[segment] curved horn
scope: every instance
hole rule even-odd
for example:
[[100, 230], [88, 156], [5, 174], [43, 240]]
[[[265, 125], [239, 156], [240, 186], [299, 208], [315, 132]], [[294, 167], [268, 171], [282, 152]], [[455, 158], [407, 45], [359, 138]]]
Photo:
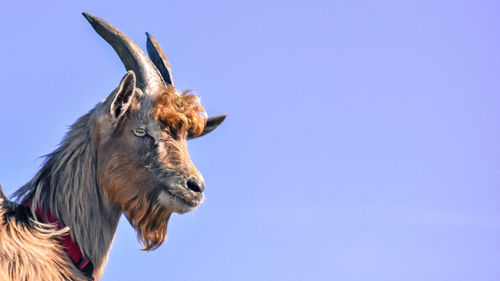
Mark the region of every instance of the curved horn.
[[226, 114], [223, 114], [219, 115], [207, 118], [206, 121], [205, 127], [203, 131], [200, 135], [196, 136], [190, 135], [189, 133], [187, 138], [188, 140], [200, 137], [205, 135], [211, 132], [217, 128], [225, 119], [226, 118]]
[[94, 16], [87, 13], [83, 13], [84, 17], [88, 20], [97, 33], [107, 41], [114, 49], [121, 59], [127, 70], [132, 70], [136, 74], [137, 80], [137, 87], [142, 90], [146, 94], [152, 94], [164, 82], [157, 69], [144, 53], [133, 41], [110, 24], [102, 19]]
[[171, 69], [170, 64], [164, 52], [153, 36], [146, 31], [147, 39], [147, 51], [150, 58], [153, 63], [162, 75], [164, 81], [168, 84], [174, 86], [174, 82]]

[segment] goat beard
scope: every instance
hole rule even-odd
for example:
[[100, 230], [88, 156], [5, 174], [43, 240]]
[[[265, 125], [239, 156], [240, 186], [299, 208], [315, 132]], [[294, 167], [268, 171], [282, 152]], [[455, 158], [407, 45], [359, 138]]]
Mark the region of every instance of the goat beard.
[[159, 247], [164, 242], [166, 238], [168, 222], [172, 212], [166, 207], [159, 204], [148, 205], [144, 204], [134, 204], [134, 206], [129, 206], [129, 207], [125, 214], [129, 222], [135, 229], [137, 233], [137, 237], [143, 247], [142, 250], [147, 251], [153, 250]]

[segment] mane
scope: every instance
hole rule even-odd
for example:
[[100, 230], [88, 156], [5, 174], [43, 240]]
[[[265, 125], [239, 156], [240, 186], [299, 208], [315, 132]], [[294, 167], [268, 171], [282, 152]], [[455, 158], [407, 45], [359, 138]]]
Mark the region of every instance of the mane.
[[153, 117], [169, 127], [174, 129], [178, 135], [182, 135], [188, 132], [194, 136], [198, 136], [202, 133], [205, 126], [205, 111], [200, 102], [200, 99], [195, 95], [191, 94], [191, 90], [184, 91], [180, 94], [177, 94], [175, 88], [169, 86], [165, 86], [155, 100], [155, 104], [153, 110]]
[[63, 248], [58, 240], [69, 231], [67, 227], [59, 230], [55, 229], [53, 225], [41, 223], [33, 219], [31, 212], [26, 207], [4, 200], [0, 200], [0, 248], [0, 280], [6, 280], [19, 281], [32, 280], [33, 276], [37, 276], [37, 279], [42, 280], [64, 281], [71, 280], [88, 280], [74, 267], [72, 262], [64, 252]]
[[117, 225], [109, 225], [110, 218], [119, 218], [120, 211], [105, 202], [97, 183], [97, 152], [93, 132], [96, 128], [92, 121], [92, 110], [73, 124], [64, 139], [56, 150], [46, 156], [41, 169], [32, 179], [13, 194], [13, 199], [21, 204], [31, 200], [32, 212], [39, 208], [46, 210], [57, 216], [63, 225], [71, 225], [70, 234], [73, 240], [77, 242], [82, 250], [83, 254], [98, 264], [101, 262], [100, 257], [104, 256], [102, 253], [107, 251]]

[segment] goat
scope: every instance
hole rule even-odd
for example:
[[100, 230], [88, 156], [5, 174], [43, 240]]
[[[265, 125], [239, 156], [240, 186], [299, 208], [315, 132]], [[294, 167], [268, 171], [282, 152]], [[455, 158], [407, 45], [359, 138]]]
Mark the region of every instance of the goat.
[[202, 203], [204, 196], [204, 180], [192, 162], [186, 147], [186, 141], [207, 134], [219, 126], [226, 119], [224, 115], [207, 118], [198, 97], [187, 91], [179, 93], [175, 88], [170, 65], [165, 54], [153, 37], [147, 33], [147, 50], [150, 58], [130, 39], [106, 21], [86, 13], [82, 13], [92, 26], [117, 52], [127, 71], [117, 88], [104, 100], [74, 123], [58, 148], [47, 156], [41, 168], [31, 180], [13, 194], [14, 202], [8, 201], [0, 190], [0, 280], [24, 281], [29, 280], [97, 280], [101, 277], [120, 216], [123, 212], [136, 231], [144, 250], [152, 250], [161, 245], [166, 237], [167, 225], [171, 214], [189, 212]]

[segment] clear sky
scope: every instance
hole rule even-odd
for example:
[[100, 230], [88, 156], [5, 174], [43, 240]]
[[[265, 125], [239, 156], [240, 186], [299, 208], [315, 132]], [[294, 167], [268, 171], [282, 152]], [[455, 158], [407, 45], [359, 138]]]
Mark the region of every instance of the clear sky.
[[172, 216], [167, 243], [154, 252], [141, 253], [133, 230], [125, 220], [121, 220], [103, 280], [230, 280], [407, 281], [428, 280], [439, 281], [500, 280], [500, 15], [499, 1], [364, 0], [242, 1], [21, 1], [5, 0], [0, 2], [0, 100], [0, 181], [8, 195], [32, 177], [42, 163], [39, 157], [54, 150], [69, 126], [117, 86], [125, 71], [118, 57], [81, 16], [82, 10], [103, 18], [115, 25], [145, 49], [146, 30], [161, 43], [171, 62], [178, 89], [194, 89], [210, 114], [228, 113], [228, 119], [216, 132], [189, 143], [192, 159], [207, 180], [206, 202], [193, 213]]

